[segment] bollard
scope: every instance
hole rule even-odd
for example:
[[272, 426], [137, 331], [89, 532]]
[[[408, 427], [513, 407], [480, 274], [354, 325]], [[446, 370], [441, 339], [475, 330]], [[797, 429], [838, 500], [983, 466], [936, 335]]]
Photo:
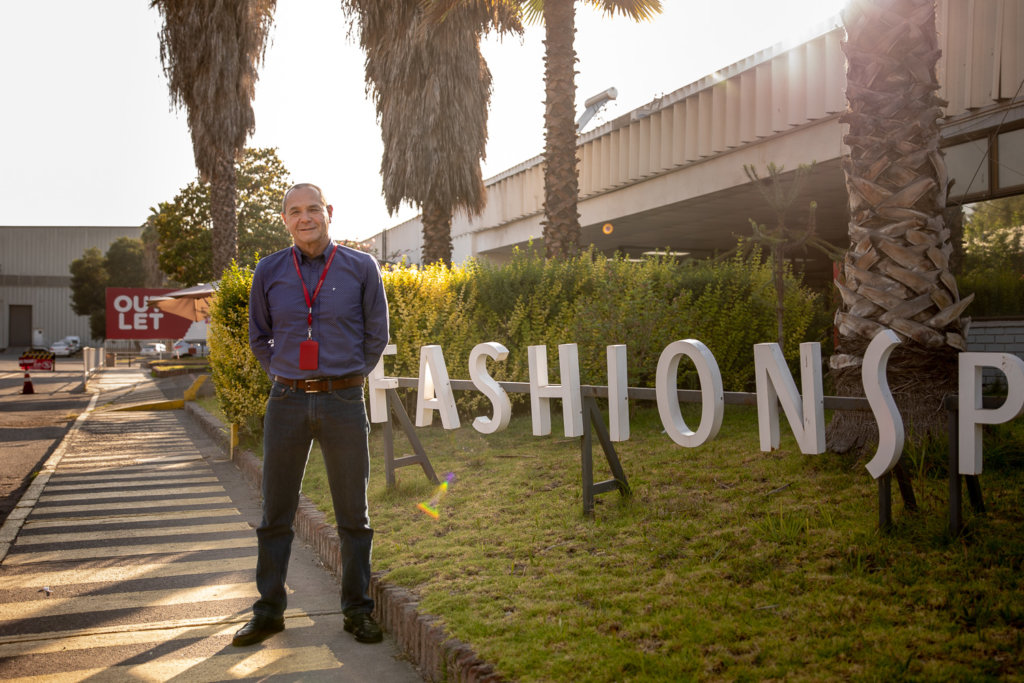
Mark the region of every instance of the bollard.
[[34, 390], [30, 376], [29, 371], [26, 369], [24, 377], [24, 382], [23, 387], [22, 394], [34, 394]]

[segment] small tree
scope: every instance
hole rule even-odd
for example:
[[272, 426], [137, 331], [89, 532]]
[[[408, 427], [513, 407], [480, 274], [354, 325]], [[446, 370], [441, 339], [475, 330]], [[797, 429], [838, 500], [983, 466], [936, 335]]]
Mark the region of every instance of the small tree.
[[90, 317], [90, 335], [95, 339], [104, 339], [106, 330], [105, 312], [107, 287], [140, 287], [146, 284], [143, 244], [140, 240], [122, 236], [112, 244], [105, 255], [96, 247], [88, 248], [79, 259], [74, 259], [70, 265], [72, 297], [71, 306], [75, 314]]
[[90, 333], [93, 338], [105, 338], [105, 290], [108, 285], [109, 279], [103, 254], [98, 248], [90, 247], [83, 254], [81, 258], [73, 260], [70, 266], [72, 295], [71, 308], [75, 314], [90, 317]]
[[747, 244], [754, 243], [760, 244], [770, 254], [776, 297], [777, 340], [780, 347], [784, 346], [784, 293], [786, 260], [789, 254], [797, 250], [816, 249], [834, 261], [841, 261], [844, 251], [816, 235], [816, 202], [812, 201], [808, 203], [808, 215], [805, 225], [799, 228], [790, 227], [787, 215], [803, 188], [806, 176], [813, 172], [813, 163], [800, 165], [789, 183], [782, 181], [783, 168], [772, 163], [767, 164], [768, 177], [762, 179], [753, 165], [744, 165], [745, 174], [755, 185], [775, 214], [775, 225], [770, 228], [749, 218], [754, 235], [744, 240]]
[[127, 237], [121, 237], [110, 246], [106, 254], [105, 264], [107, 271], [111, 278], [117, 281], [117, 286], [130, 287], [144, 287], [147, 281], [143, 243], [139, 240]]
[[[213, 265], [211, 246], [212, 242], [212, 225], [209, 184], [196, 181], [186, 185], [171, 202], [161, 202], [147, 220], [156, 232], [159, 267], [175, 282], [188, 286], [216, 279], [218, 274]], [[253, 266], [258, 254], [268, 254], [288, 246], [292, 241], [279, 216], [284, 193], [289, 185], [288, 172], [273, 148], [247, 149], [235, 175], [237, 181], [239, 265]]]
[[982, 202], [974, 206], [964, 225], [963, 236], [963, 253], [958, 279], [961, 290], [976, 297], [970, 309], [975, 316], [1018, 316], [1024, 313], [1024, 195]]
[[1024, 274], [1024, 195], [982, 202], [976, 205], [964, 224], [964, 248], [965, 256], [964, 271], [984, 265], [998, 269], [1005, 269]]

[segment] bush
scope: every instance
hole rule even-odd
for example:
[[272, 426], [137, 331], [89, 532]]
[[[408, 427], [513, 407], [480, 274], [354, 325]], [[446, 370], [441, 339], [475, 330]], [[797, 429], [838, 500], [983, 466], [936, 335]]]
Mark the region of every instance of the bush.
[[1024, 275], [1015, 270], [980, 265], [966, 272], [958, 278], [962, 297], [973, 293], [976, 297], [964, 314], [973, 317], [985, 317], [1018, 316], [1024, 314]]
[[[607, 384], [605, 346], [626, 343], [629, 378], [631, 386], [653, 386], [658, 359], [664, 347], [676, 339], [694, 338], [706, 343], [718, 361], [726, 390], [740, 391], [753, 387], [753, 344], [775, 340], [775, 294], [770, 264], [757, 253], [721, 262], [700, 261], [682, 265], [667, 256], [633, 263], [622, 258], [607, 259], [592, 250], [570, 260], [547, 261], [531, 253], [516, 252], [506, 265], [473, 260], [461, 267], [393, 268], [383, 275], [391, 307], [392, 339], [398, 346], [398, 358], [389, 368], [389, 374], [417, 377], [419, 347], [425, 344], [441, 344], [451, 377], [468, 378], [468, 355], [475, 344], [495, 340], [510, 349], [507, 361], [492, 364], [491, 375], [502, 381], [529, 381], [528, 346], [548, 345], [552, 381], [557, 381], [556, 345], [575, 342], [579, 348], [581, 381], [591, 384]], [[786, 275], [784, 355], [795, 361], [801, 341], [823, 341], [829, 324], [820, 297], [804, 287], [790, 271]], [[475, 404], [476, 394], [459, 398], [464, 407]], [[524, 394], [511, 395], [513, 402], [525, 402]], [[690, 379], [684, 369], [681, 384]]]
[[248, 300], [252, 282], [252, 271], [233, 262], [231, 267], [225, 271], [210, 309], [211, 317], [209, 331], [211, 376], [216, 389], [219, 406], [229, 421], [240, 426], [251, 434], [261, 434], [266, 398], [269, 394], [270, 380], [249, 347], [248, 320]]
[[[620, 258], [608, 259], [593, 250], [567, 260], [547, 261], [532, 253], [516, 252], [505, 265], [473, 260], [462, 266], [386, 267], [382, 275], [390, 307], [391, 339], [397, 346], [397, 355], [387, 360], [388, 375], [418, 378], [420, 347], [440, 344], [452, 379], [467, 379], [469, 352], [480, 342], [499, 342], [510, 350], [506, 361], [490, 363], [491, 376], [500, 381], [529, 382], [528, 346], [548, 346], [550, 381], [559, 383], [557, 349], [558, 344], [577, 343], [583, 384], [607, 385], [606, 346], [626, 343], [629, 385], [653, 387], [660, 353], [672, 341], [691, 337], [705, 343], [718, 361], [726, 391], [743, 391], [753, 388], [753, 344], [775, 340], [775, 295], [771, 266], [758, 252], [721, 262], [700, 261], [681, 264], [668, 256], [633, 262]], [[211, 354], [214, 381], [224, 414], [253, 433], [259, 433], [269, 381], [248, 347], [247, 304], [252, 272], [234, 266], [224, 275], [212, 313]], [[788, 271], [786, 277], [784, 354], [796, 368], [800, 342], [824, 339], [830, 320], [819, 298]], [[461, 409], [470, 414], [490, 406], [481, 393], [460, 391], [456, 396]], [[680, 365], [679, 386], [696, 387], [696, 371], [686, 361]], [[513, 405], [526, 405], [527, 394], [510, 394]]]

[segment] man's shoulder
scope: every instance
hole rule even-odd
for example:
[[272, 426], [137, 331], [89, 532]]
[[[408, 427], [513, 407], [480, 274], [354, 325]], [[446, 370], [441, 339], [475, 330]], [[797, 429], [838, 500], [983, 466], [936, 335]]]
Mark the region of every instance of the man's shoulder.
[[292, 250], [290, 246], [285, 248], [260, 258], [260, 259], [256, 267], [257, 270], [264, 269], [273, 268], [279, 264], [281, 260], [288, 259]]
[[338, 257], [346, 259], [359, 264], [365, 267], [370, 267], [379, 268], [376, 258], [371, 254], [339, 244], [338, 247]]

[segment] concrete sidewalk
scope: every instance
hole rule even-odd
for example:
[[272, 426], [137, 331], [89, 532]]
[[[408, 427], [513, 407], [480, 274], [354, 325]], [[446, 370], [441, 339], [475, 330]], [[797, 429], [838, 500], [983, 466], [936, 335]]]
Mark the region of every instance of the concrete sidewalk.
[[127, 679], [208, 681], [247, 678], [266, 680], [419, 681], [424, 679], [401, 653], [390, 635], [379, 645], [358, 644], [342, 630], [337, 584], [309, 547], [296, 540], [289, 569], [289, 606], [286, 631], [249, 648], [233, 648], [230, 635], [248, 619], [254, 598], [255, 531], [260, 516], [258, 496], [221, 448], [184, 410], [119, 410], [180, 396], [191, 377], [154, 381], [138, 368], [100, 370], [88, 383], [95, 396], [88, 410], [77, 419], [0, 531], [0, 679], [34, 681], [123, 680]]

